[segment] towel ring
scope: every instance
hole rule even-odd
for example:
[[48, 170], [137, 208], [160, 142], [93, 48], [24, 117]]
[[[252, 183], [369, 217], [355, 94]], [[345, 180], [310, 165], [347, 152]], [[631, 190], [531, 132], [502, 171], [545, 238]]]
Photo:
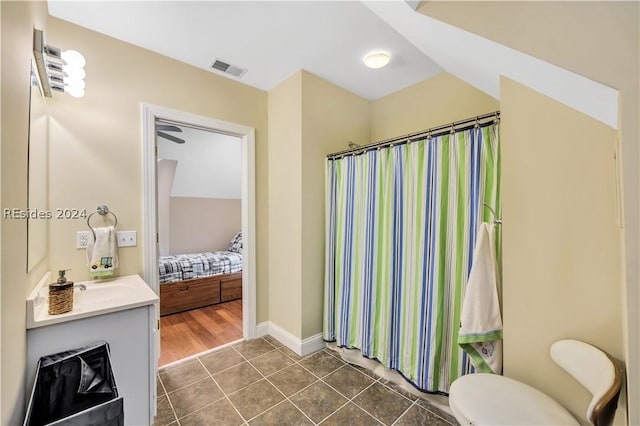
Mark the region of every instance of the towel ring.
[[494, 218], [494, 223], [495, 225], [499, 225], [502, 224], [502, 219], [498, 218], [494, 210], [488, 204], [484, 203], [484, 207], [490, 210]]
[[91, 217], [97, 213], [103, 216], [110, 214], [114, 217], [115, 222], [113, 226], [117, 226], [118, 220], [116, 215], [112, 212], [109, 209], [106, 205], [101, 205], [97, 206], [96, 211], [92, 212], [87, 218], [87, 224], [88, 226], [91, 230], [95, 240], [96, 237], [94, 228], [91, 226], [90, 221]]

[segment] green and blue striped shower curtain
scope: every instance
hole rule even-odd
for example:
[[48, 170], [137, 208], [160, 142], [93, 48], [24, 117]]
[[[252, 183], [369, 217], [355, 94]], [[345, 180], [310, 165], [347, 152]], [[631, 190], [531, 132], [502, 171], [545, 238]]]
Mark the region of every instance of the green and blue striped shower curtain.
[[370, 150], [364, 153], [326, 160], [326, 258], [323, 338], [344, 347], [360, 349], [365, 357], [378, 359], [384, 366], [398, 371], [420, 389], [431, 392], [447, 392], [452, 381], [474, 368], [457, 343], [461, 304], [471, 266], [477, 227], [481, 222], [493, 220], [489, 210], [483, 207], [484, 202], [500, 213], [500, 163], [498, 123], [491, 123], [390, 147]]

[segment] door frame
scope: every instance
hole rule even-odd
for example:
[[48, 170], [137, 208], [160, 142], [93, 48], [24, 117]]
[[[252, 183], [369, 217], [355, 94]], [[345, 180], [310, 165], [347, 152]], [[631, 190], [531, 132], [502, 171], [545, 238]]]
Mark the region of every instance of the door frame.
[[[143, 249], [144, 279], [154, 292], [159, 295], [158, 271], [157, 176], [157, 146], [155, 134], [155, 122], [159, 119], [180, 123], [241, 138], [242, 148], [241, 205], [241, 226], [243, 241], [242, 301], [243, 315], [243, 336], [246, 340], [256, 338], [256, 280], [255, 267], [256, 263], [255, 224], [255, 128], [146, 103], [142, 103], [143, 141]], [[156, 348], [159, 352], [159, 331], [158, 329]]]

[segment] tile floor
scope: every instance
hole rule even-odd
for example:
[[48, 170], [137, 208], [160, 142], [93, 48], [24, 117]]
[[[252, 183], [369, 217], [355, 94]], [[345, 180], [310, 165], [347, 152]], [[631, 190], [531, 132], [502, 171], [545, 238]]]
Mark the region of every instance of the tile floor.
[[239, 343], [215, 352], [160, 370], [158, 380], [158, 411], [154, 426], [226, 425], [415, 425], [429, 425], [448, 426], [456, 424], [455, 419], [423, 399], [403, 391], [393, 384], [372, 374], [367, 370], [346, 363], [333, 351], [325, 349], [304, 357], [299, 356], [268, 335], [255, 340]]

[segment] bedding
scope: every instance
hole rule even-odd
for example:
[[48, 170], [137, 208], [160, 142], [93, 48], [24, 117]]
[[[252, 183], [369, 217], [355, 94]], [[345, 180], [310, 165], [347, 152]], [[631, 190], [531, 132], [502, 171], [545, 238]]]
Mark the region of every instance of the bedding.
[[229, 252], [241, 253], [243, 249], [242, 234], [240, 230], [234, 237], [230, 242], [228, 249]]
[[211, 252], [162, 256], [159, 259], [159, 282], [162, 284], [221, 274], [227, 274], [242, 271], [242, 255], [236, 252], [222, 251]]

